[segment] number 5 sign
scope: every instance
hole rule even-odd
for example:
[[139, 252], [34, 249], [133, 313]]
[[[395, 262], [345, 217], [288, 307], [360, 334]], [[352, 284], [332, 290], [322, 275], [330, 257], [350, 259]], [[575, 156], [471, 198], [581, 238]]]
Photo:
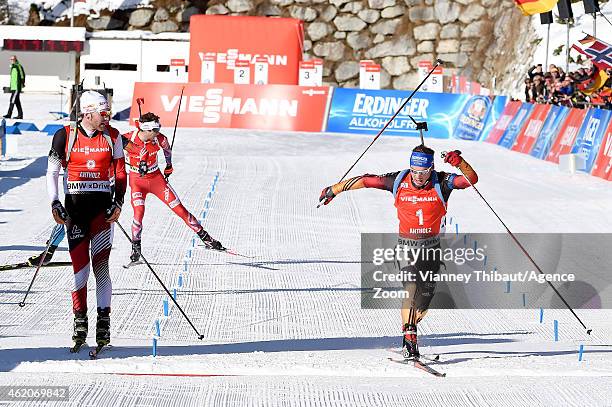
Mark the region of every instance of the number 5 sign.
[[[439, 65], [432, 73], [427, 81], [422, 85], [422, 90], [426, 92], [443, 93], [443, 68]], [[432, 63], [428, 61], [420, 61], [418, 64], [419, 77], [422, 81], [431, 70], [433, 67]]]

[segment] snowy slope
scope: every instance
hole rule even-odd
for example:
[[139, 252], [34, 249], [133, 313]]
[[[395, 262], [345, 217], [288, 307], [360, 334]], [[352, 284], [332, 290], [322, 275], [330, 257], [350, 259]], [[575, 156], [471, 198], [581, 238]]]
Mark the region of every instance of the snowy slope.
[[[145, 266], [123, 270], [131, 248], [117, 228], [111, 264], [114, 291], [112, 316], [113, 348], [98, 361], [67, 353], [71, 331], [70, 289], [72, 272], [68, 267], [42, 269], [24, 308], [17, 307], [32, 276], [32, 270], [0, 271], [0, 385], [34, 383], [70, 386], [71, 405], [325, 405], [512, 406], [607, 405], [612, 395], [612, 321], [610, 310], [581, 310], [577, 312], [594, 331], [586, 336], [567, 310], [546, 310], [542, 325], [537, 310], [431, 310], [420, 326], [422, 352], [442, 354], [436, 367], [449, 375], [441, 379], [387, 360], [400, 345], [399, 311], [360, 309], [360, 232], [393, 232], [398, 227], [389, 193], [365, 190], [338, 196], [330, 206], [315, 209], [321, 188], [334, 182], [371, 140], [366, 136], [189, 129], [178, 129], [175, 147], [175, 173], [170, 180], [187, 207], [200, 217], [216, 173], [220, 173], [205, 220], [205, 227], [229, 247], [257, 258], [247, 259], [192, 249], [192, 232], [154, 197], [148, 200], [143, 239], [145, 255], [169, 287], [174, 287], [187, 262], [183, 288], [178, 289], [178, 300], [205, 339], [201, 341], [173, 306], [169, 318], [162, 318], [158, 357], [150, 357], [154, 323], [162, 314], [163, 290]], [[479, 189], [515, 232], [612, 232], [612, 184], [591, 176], [562, 174], [554, 165], [489, 144], [434, 139], [427, 142], [438, 151], [459, 148], [480, 174]], [[45, 189], [44, 173], [50, 137], [36, 133], [20, 136], [20, 156], [0, 162], [0, 263], [19, 261], [41, 250], [52, 226]], [[405, 167], [415, 139], [382, 137], [352, 173], [383, 173]], [[473, 191], [458, 191], [451, 197], [450, 212], [465, 232], [504, 231]], [[90, 322], [95, 320], [94, 276], [89, 280]], [[127, 227], [131, 220], [131, 206], [126, 204], [120, 222]], [[560, 322], [560, 342], [553, 342], [552, 319]], [[69, 260], [65, 242], [53, 260]], [[578, 345], [586, 345], [585, 361], [578, 363]]]

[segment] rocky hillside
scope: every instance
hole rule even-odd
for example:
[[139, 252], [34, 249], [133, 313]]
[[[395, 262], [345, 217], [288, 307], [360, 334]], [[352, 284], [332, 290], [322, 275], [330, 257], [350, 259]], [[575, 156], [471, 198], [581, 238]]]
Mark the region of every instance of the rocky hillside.
[[[253, 15], [291, 17], [304, 20], [306, 34], [305, 51], [308, 56], [316, 56], [325, 60], [324, 79], [328, 84], [354, 87], [357, 83], [359, 59], [373, 59], [382, 65], [381, 85], [386, 88], [408, 89], [418, 84], [417, 65], [419, 61], [439, 58], [446, 63], [446, 67], [503, 93], [510, 87], [516, 87], [515, 78], [510, 78], [507, 72], [528, 63], [538, 41], [529, 18], [522, 16], [511, 0], [197, 0], [190, 1], [172, 0], [155, 0], [145, 3], [137, 1], [127, 8], [125, 2], [115, 9], [92, 10], [75, 18], [75, 25], [85, 26], [90, 30], [150, 30], [155, 33], [164, 32], [189, 31], [189, 17], [195, 14]], [[57, 6], [45, 8], [42, 4], [32, 4], [27, 25], [68, 25], [67, 12], [57, 14]]]

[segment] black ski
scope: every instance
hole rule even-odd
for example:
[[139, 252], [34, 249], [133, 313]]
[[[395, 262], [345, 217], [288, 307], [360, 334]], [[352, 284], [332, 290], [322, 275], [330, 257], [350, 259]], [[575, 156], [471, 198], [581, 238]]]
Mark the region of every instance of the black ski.
[[108, 345], [97, 345], [96, 348], [90, 351], [89, 354], [90, 359], [93, 360], [97, 359], [99, 354], [105, 349], [108, 349]]
[[[36, 267], [36, 265], [32, 265], [28, 262], [24, 262], [11, 264], [0, 265], [0, 271], [5, 270], [12, 270], [19, 269], [23, 268]], [[41, 266], [44, 267], [52, 267], [69, 266], [73, 263], [69, 262], [62, 262], [58, 261], [56, 262], [51, 262]]]
[[419, 359], [413, 358], [406, 359], [400, 360], [392, 358], [388, 358], [388, 360], [398, 363], [406, 365], [413, 365], [414, 367], [424, 371], [437, 377], [446, 377], [446, 373], [442, 373], [434, 369], [430, 366], [424, 362]]

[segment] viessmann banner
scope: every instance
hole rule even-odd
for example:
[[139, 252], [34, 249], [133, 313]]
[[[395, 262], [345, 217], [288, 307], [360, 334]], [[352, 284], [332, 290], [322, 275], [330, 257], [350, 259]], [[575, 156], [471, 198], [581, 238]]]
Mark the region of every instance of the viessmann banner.
[[302, 58], [302, 46], [304, 38], [302, 21], [290, 18], [277, 18], [245, 16], [196, 15], [190, 18], [190, 49], [189, 82], [202, 82], [202, 61], [207, 57], [211, 57], [215, 61], [214, 78], [214, 83], [234, 83], [234, 63], [239, 60], [247, 60], [252, 66], [259, 57], [265, 58], [268, 63], [268, 83], [275, 84], [298, 84], [299, 63]]
[[255, 85], [209, 84], [189, 83], [184, 85], [175, 83], [154, 83], [136, 82], [134, 89], [134, 94], [129, 119], [133, 123], [138, 116], [137, 98], [144, 98], [145, 102], [143, 111], [152, 111], [160, 116], [162, 126], [169, 128], [174, 126], [182, 87], [185, 86], [180, 111], [179, 127], [241, 128], [250, 129], [321, 132], [322, 130], [330, 87], [304, 87], [289, 85], [273, 85], [261, 86]]
[[[479, 140], [484, 129], [487, 125], [492, 104], [491, 98], [478, 95], [417, 92], [401, 111], [385, 131], [385, 135], [406, 136], [418, 136], [419, 134], [409, 116], [413, 117], [417, 122], [427, 121], [429, 130], [425, 133], [426, 137], [441, 138], [458, 138], [470, 140]], [[411, 94], [407, 91], [351, 89], [347, 88], [338, 88], [334, 91], [328, 119], [327, 132], [370, 134], [377, 134]]]

